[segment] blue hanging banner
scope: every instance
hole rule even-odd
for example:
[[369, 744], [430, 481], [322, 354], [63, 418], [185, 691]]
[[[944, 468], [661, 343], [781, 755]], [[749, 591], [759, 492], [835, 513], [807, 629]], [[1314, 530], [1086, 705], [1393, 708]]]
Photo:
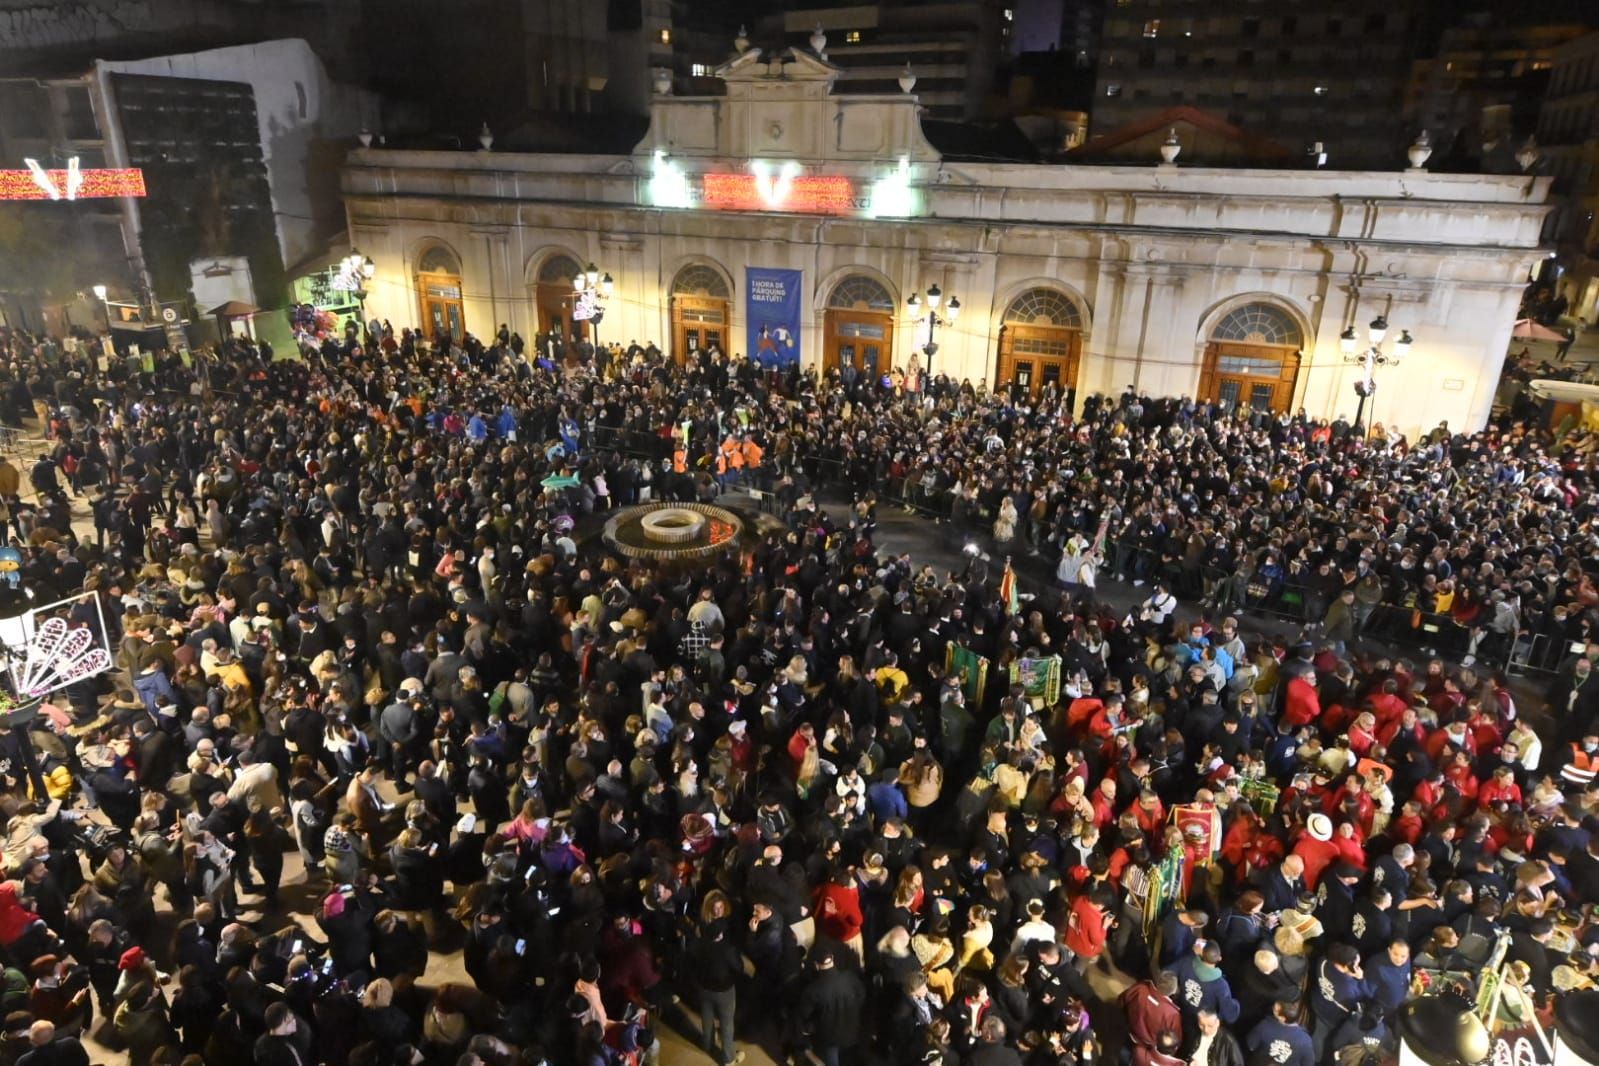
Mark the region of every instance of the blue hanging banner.
[[800, 330], [802, 299], [802, 272], [797, 270], [746, 267], [747, 292], [746, 311], [748, 356], [762, 366], [768, 368], [788, 367], [798, 362], [800, 357]]

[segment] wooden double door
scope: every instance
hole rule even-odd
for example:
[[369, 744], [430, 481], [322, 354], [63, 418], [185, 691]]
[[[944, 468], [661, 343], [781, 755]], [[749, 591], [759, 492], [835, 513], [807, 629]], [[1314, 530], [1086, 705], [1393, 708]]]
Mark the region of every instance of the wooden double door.
[[1213, 342], [1208, 345], [1201, 375], [1198, 400], [1218, 404], [1229, 410], [1244, 406], [1259, 410], [1286, 412], [1292, 407], [1301, 353], [1294, 347], [1228, 342]]
[[538, 329], [541, 334], [553, 334], [561, 338], [563, 343], [570, 343], [575, 333], [579, 338], [587, 339], [591, 336], [588, 321], [574, 321], [572, 317], [576, 297], [571, 285], [541, 283], [536, 287], [535, 298], [537, 310]]
[[461, 278], [457, 275], [443, 272], [424, 272], [417, 275], [417, 284], [421, 302], [422, 320], [432, 337], [447, 333], [458, 343], [465, 336], [464, 309]]
[[729, 352], [729, 301], [720, 298], [701, 296], [674, 296], [672, 303], [672, 319], [674, 346], [671, 352], [678, 363], [684, 363], [694, 350], [709, 351], [713, 346], [723, 352]]
[[893, 317], [886, 313], [862, 311], [828, 310], [825, 317], [824, 338], [824, 370], [840, 369], [846, 365], [854, 366], [863, 376], [876, 379], [893, 367]]
[[1011, 386], [1024, 391], [1034, 400], [1046, 387], [1053, 386], [1057, 393], [1069, 395], [1075, 391], [1081, 352], [1081, 330], [1047, 326], [1006, 325], [1001, 335], [997, 387]]

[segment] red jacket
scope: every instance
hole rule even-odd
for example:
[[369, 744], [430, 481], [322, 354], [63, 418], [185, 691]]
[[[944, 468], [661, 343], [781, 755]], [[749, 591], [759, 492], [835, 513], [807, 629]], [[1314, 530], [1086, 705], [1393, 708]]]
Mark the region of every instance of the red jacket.
[[1319, 696], [1316, 687], [1301, 677], [1296, 677], [1288, 683], [1286, 703], [1282, 721], [1285, 729], [1296, 729], [1314, 722], [1320, 716], [1321, 710]]
[[1522, 794], [1519, 786], [1512, 780], [1503, 785], [1499, 784], [1496, 778], [1491, 777], [1478, 791], [1478, 807], [1487, 808], [1500, 801], [1520, 805], [1522, 801]]
[[1119, 1001], [1126, 1018], [1128, 1038], [1135, 1047], [1154, 1048], [1161, 1033], [1169, 1030], [1179, 1035], [1179, 1047], [1182, 1030], [1181, 1013], [1173, 1001], [1159, 992], [1152, 981], [1142, 981], [1128, 988], [1121, 996]]
[[818, 931], [841, 942], [847, 942], [860, 933], [864, 922], [858, 891], [855, 887], [825, 883], [817, 889], [815, 895], [815, 912]]
[[1314, 890], [1322, 873], [1340, 857], [1340, 846], [1332, 840], [1326, 841], [1317, 840], [1307, 832], [1302, 835], [1294, 846], [1292, 853], [1301, 857], [1304, 863], [1303, 879], [1308, 889]]
[[1370, 697], [1368, 701], [1380, 727], [1391, 722], [1397, 722], [1402, 716], [1408, 705], [1406, 701], [1398, 695], [1380, 692]]
[[1103, 952], [1106, 945], [1107, 933], [1103, 912], [1083, 894], [1074, 900], [1068, 915], [1065, 943], [1074, 953], [1086, 959], [1095, 959]]

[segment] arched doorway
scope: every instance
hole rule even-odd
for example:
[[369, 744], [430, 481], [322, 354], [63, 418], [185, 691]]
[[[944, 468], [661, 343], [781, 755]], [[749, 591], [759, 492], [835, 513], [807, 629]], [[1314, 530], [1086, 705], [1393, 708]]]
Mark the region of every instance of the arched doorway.
[[458, 341], [464, 337], [464, 310], [460, 261], [451, 250], [441, 245], [434, 245], [425, 252], [417, 263], [416, 285], [421, 305], [422, 321], [433, 338], [445, 334]]
[[1059, 290], [1041, 287], [1025, 290], [1013, 300], [1002, 316], [996, 386], [1011, 386], [1035, 399], [1047, 388], [1070, 397], [1074, 394], [1079, 367], [1084, 319], [1079, 307], [1069, 296]]
[[573, 333], [586, 338], [588, 323], [571, 321], [575, 291], [574, 280], [581, 268], [575, 259], [562, 253], [554, 253], [544, 260], [538, 271], [534, 295], [539, 333], [556, 335], [564, 342], [570, 341]]
[[1229, 409], [1242, 405], [1264, 410], [1285, 411], [1291, 406], [1301, 357], [1304, 333], [1292, 315], [1285, 308], [1258, 300], [1241, 305], [1226, 313], [1212, 330], [1206, 347], [1199, 389], [1199, 400], [1218, 403]]
[[725, 352], [728, 348], [731, 292], [728, 284], [720, 272], [707, 264], [692, 264], [678, 271], [671, 288], [672, 354], [679, 364], [685, 363], [691, 351], [715, 348]]
[[824, 371], [853, 365], [868, 377], [876, 377], [893, 366], [894, 298], [880, 282], [866, 275], [855, 274], [846, 277], [835, 286], [828, 298], [824, 321]]

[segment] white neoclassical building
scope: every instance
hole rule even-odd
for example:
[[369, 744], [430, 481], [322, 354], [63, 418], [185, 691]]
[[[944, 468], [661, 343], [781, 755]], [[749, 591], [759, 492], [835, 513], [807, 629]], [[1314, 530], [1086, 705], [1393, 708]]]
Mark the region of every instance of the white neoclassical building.
[[1328, 415], [1354, 415], [1360, 369], [1347, 361], [1340, 335], [1353, 326], [1364, 348], [1370, 321], [1379, 317], [1415, 339], [1403, 364], [1381, 368], [1368, 418], [1409, 431], [1439, 423], [1478, 428], [1488, 416], [1524, 282], [1539, 258], [1549, 179], [1425, 173], [1209, 169], [1160, 164], [1163, 131], [1151, 136], [1148, 166], [1023, 165], [942, 157], [924, 135], [914, 94], [852, 98], [831, 93], [835, 67], [804, 51], [769, 57], [752, 48], [722, 67], [724, 97], [656, 97], [647, 137], [628, 156], [363, 149], [351, 153], [342, 176], [351, 241], [377, 263], [367, 311], [394, 322], [490, 336], [502, 322], [525, 336], [590, 331], [591, 301], [574, 297], [573, 275], [592, 264], [615, 281], [598, 328], [601, 342], [653, 341], [679, 357], [699, 344], [747, 354], [771, 348], [825, 369], [850, 361], [865, 370], [927, 365], [927, 291], [936, 284], [943, 297], [930, 370], [977, 382], [1075, 388], [1079, 397], [1134, 387], [1154, 395], [1193, 395]]

